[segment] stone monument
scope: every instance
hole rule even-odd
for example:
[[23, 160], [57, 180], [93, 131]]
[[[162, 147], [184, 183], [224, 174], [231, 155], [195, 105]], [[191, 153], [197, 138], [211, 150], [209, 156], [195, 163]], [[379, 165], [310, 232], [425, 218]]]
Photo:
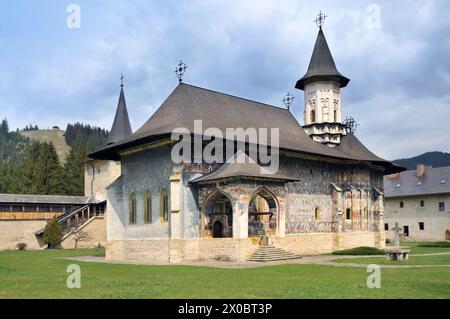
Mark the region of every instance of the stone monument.
[[395, 261], [399, 261], [408, 260], [409, 258], [409, 254], [410, 250], [401, 248], [400, 245], [400, 234], [401, 228], [400, 228], [398, 223], [395, 223], [395, 228], [393, 228], [393, 229], [395, 233], [395, 247], [393, 248], [389, 248], [385, 249], [386, 255], [388, 260]]

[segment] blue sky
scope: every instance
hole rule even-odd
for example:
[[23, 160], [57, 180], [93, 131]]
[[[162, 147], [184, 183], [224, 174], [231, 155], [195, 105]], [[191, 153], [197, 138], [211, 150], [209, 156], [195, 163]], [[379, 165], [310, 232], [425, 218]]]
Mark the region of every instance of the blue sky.
[[[190, 66], [184, 80], [188, 83], [280, 106], [282, 97], [290, 90], [296, 97], [293, 113], [302, 123], [303, 93], [294, 89], [295, 83], [306, 71], [317, 33], [317, 26], [312, 22], [320, 9], [328, 14], [324, 30], [339, 70], [352, 80], [343, 91], [344, 116], [352, 115], [360, 124], [357, 135], [375, 153], [389, 159], [410, 156], [433, 150], [449, 151], [450, 85], [450, 1], [399, 1], [310, 1], [290, 0], [276, 1], [262, 0], [130, 1], [99, 0], [73, 1], [53, 0], [15, 0], [1, 3], [0, 18], [0, 118], [7, 117], [13, 129], [32, 123], [44, 128], [56, 125], [62, 127], [77, 121], [110, 128], [117, 103], [121, 72], [126, 74], [126, 97], [133, 129], [138, 129], [178, 84], [173, 71], [180, 58]], [[69, 29], [66, 24], [68, 4], [78, 4], [81, 9], [81, 29]]]

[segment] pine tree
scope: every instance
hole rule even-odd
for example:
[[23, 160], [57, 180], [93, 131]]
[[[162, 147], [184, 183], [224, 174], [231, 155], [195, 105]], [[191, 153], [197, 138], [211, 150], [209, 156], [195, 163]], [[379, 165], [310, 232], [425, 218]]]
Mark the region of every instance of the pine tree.
[[38, 182], [40, 184], [39, 194], [63, 194], [64, 192], [63, 188], [62, 173], [62, 169], [60, 165], [57, 153], [53, 143], [42, 143], [40, 151], [40, 160], [39, 158], [41, 168], [38, 172]]
[[40, 195], [51, 194], [53, 195], [64, 194], [62, 175], [62, 171], [56, 151], [52, 143], [45, 143], [33, 142], [26, 150], [20, 165], [18, 166], [16, 175], [17, 181], [17, 189], [24, 194], [36, 194]]
[[38, 194], [39, 186], [39, 182], [37, 179], [38, 172], [41, 168], [40, 167], [40, 142], [33, 142], [25, 149], [24, 154], [17, 168], [16, 173], [15, 180], [16, 178], [18, 192], [24, 194]]
[[14, 172], [12, 167], [9, 162], [10, 161], [2, 161], [4, 162], [0, 162], [0, 193], [10, 193], [14, 191], [14, 184], [13, 180], [14, 176]]
[[81, 196], [84, 194], [84, 162], [87, 155], [84, 146], [82, 145], [77, 153], [73, 150], [71, 150], [65, 161], [63, 173], [64, 188], [64, 192], [66, 195]]
[[61, 226], [58, 221], [58, 219], [55, 215], [52, 219], [48, 220], [44, 230], [44, 234], [43, 239], [50, 249], [59, 248], [63, 236], [62, 234], [62, 230]]

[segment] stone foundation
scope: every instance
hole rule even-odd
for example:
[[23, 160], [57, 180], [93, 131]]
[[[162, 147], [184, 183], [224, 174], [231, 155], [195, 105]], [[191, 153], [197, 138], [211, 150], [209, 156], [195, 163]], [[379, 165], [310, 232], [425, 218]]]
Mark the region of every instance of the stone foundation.
[[[241, 239], [229, 238], [219, 239], [204, 238], [200, 239], [178, 239], [174, 240], [162, 239], [124, 240], [109, 241], [107, 245], [106, 259], [110, 261], [120, 261], [150, 263], [175, 263], [205, 261], [221, 261], [244, 262], [258, 249], [259, 245], [253, 244], [250, 238]], [[355, 232], [351, 233], [312, 233], [289, 235], [285, 237], [277, 237], [271, 238], [271, 243], [275, 246], [296, 254], [305, 255], [313, 255], [329, 253], [339, 250], [349, 249], [362, 246], [384, 248], [384, 234], [371, 232]]]

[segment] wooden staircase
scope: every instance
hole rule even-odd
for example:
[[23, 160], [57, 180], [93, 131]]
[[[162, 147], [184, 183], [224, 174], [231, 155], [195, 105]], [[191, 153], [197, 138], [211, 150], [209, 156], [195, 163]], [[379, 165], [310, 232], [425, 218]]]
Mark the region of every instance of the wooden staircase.
[[264, 246], [260, 246], [258, 250], [252, 254], [248, 261], [257, 262], [267, 262], [276, 261], [291, 260], [303, 258], [300, 256], [292, 253], [280, 248], [274, 246], [268, 245]]
[[[63, 237], [64, 238], [71, 234], [75, 230], [82, 226], [92, 219], [100, 216], [104, 216], [106, 205], [106, 201], [101, 203], [93, 204], [86, 204], [86, 205], [66, 214], [62, 215], [58, 218], [58, 222], [61, 226]], [[35, 233], [37, 237], [42, 237], [44, 232], [44, 228]]]

